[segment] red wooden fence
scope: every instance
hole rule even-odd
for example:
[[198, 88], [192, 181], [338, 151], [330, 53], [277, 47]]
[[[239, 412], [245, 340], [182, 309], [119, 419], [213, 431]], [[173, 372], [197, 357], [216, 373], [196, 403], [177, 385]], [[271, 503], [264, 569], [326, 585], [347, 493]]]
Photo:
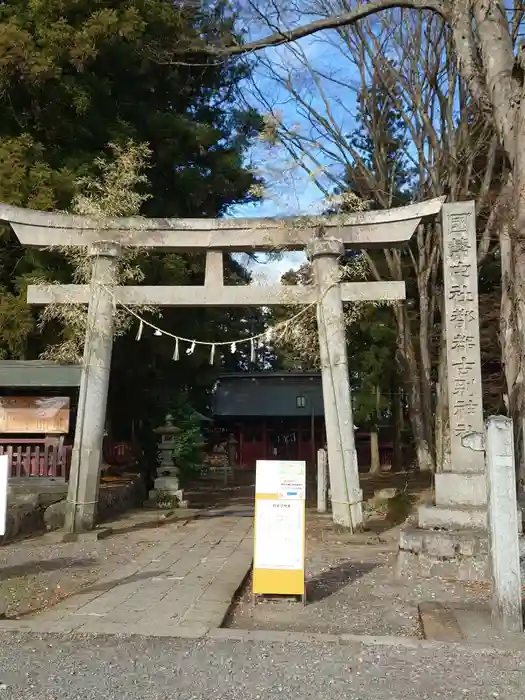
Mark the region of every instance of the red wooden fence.
[[68, 475], [71, 459], [71, 446], [66, 446], [60, 439], [4, 438], [0, 440], [0, 455], [8, 454], [11, 470], [11, 477], [28, 477], [32, 476], [64, 478]]
[[[0, 455], [8, 454], [11, 470], [11, 477], [43, 477], [68, 478], [71, 463], [72, 445], [63, 445], [63, 440], [59, 438], [0, 438]], [[105, 438], [103, 446], [104, 461], [110, 465], [125, 467], [132, 466], [137, 463], [138, 455], [138, 450], [136, 445], [126, 442], [116, 442]]]

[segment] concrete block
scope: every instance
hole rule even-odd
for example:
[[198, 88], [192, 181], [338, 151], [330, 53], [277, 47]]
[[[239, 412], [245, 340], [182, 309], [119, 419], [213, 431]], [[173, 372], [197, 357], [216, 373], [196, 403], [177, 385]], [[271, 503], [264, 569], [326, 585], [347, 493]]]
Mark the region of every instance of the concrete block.
[[[482, 530], [464, 530], [458, 531], [436, 530], [419, 530], [412, 528], [406, 527], [401, 531], [400, 546], [396, 563], [396, 576], [424, 577], [430, 577], [434, 576], [458, 580], [473, 581], [488, 581], [488, 534]], [[417, 542], [419, 537], [422, 542], [422, 548], [417, 552], [406, 549], [405, 543], [410, 547], [413, 541]]]
[[418, 575], [419, 564], [418, 555], [412, 552], [400, 549], [397, 554], [395, 570], [395, 576], [399, 578], [409, 576]]
[[154, 486], [156, 492], [164, 492], [173, 495], [177, 496], [182, 493], [180, 485], [180, 479], [176, 476], [160, 476], [155, 479]]
[[482, 555], [486, 555], [488, 552], [488, 534], [481, 530], [474, 530], [468, 531], [453, 532], [449, 533], [456, 543], [456, 547], [458, 554], [464, 557], [470, 557]]
[[487, 492], [486, 477], [484, 473], [469, 473], [461, 474], [448, 472], [443, 472], [435, 474], [436, 505], [441, 506], [486, 506], [487, 502]]
[[64, 499], [67, 495], [68, 485], [64, 479], [40, 477], [36, 478], [27, 478], [22, 477], [10, 479], [9, 486], [9, 502], [29, 502], [31, 496], [35, 498], [36, 502], [35, 506], [45, 507]]
[[426, 578], [431, 577], [432, 573], [432, 567], [436, 560], [436, 558], [424, 553], [418, 554], [418, 573], [421, 577]]
[[458, 564], [457, 579], [461, 581], [467, 581], [488, 582], [490, 577], [490, 567], [488, 555], [479, 555], [475, 557], [463, 557], [459, 559]]
[[437, 578], [454, 580], [458, 580], [459, 564], [459, 559], [455, 558], [445, 560], [434, 560], [431, 565], [429, 576], [431, 578]]
[[477, 540], [476, 552], [476, 556], [483, 555], [488, 555], [490, 552], [490, 548], [488, 534], [487, 536], [479, 537]]
[[471, 507], [467, 508], [438, 506], [421, 505], [418, 509], [418, 523], [419, 527], [425, 529], [440, 528], [453, 530], [456, 529], [486, 529], [487, 525], [487, 512], [486, 508], [478, 507]]
[[400, 531], [400, 549], [416, 553], [421, 551], [423, 547], [423, 542], [424, 532], [415, 528], [405, 527]]
[[426, 532], [424, 539], [424, 552], [432, 557], [444, 559], [445, 558], [452, 558], [456, 556], [456, 542], [446, 533], [437, 532]]
[[466, 538], [458, 541], [458, 552], [461, 556], [466, 557], [474, 557], [476, 553], [476, 541], [472, 538]]

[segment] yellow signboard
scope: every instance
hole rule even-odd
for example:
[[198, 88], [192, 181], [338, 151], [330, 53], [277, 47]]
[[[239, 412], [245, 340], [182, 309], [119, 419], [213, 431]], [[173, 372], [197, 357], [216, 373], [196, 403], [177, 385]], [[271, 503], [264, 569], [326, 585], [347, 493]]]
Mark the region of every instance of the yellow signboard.
[[306, 463], [301, 461], [261, 460], [256, 463], [255, 521], [254, 550], [253, 595], [295, 595], [305, 597], [305, 481]]

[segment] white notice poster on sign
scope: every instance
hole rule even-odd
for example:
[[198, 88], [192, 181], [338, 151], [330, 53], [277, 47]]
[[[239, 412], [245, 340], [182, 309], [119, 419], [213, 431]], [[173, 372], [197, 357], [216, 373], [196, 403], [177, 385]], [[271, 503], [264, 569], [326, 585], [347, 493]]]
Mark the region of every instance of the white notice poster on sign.
[[279, 466], [280, 462], [273, 460], [257, 460], [256, 465], [256, 494], [277, 494], [279, 491]]
[[258, 460], [256, 464], [256, 494], [278, 494], [280, 498], [291, 499], [301, 499], [305, 500], [305, 487], [306, 465], [305, 461], [265, 460]]
[[304, 500], [266, 500], [262, 499], [256, 501], [255, 534], [255, 545], [254, 568], [263, 569], [302, 570], [304, 557]]
[[0, 458], [0, 536], [4, 536], [6, 531], [7, 507], [8, 477], [9, 465], [9, 459], [7, 455], [2, 455]]
[[281, 461], [279, 464], [279, 497], [285, 499], [296, 499], [305, 500], [305, 475], [306, 467], [305, 462], [297, 461]]

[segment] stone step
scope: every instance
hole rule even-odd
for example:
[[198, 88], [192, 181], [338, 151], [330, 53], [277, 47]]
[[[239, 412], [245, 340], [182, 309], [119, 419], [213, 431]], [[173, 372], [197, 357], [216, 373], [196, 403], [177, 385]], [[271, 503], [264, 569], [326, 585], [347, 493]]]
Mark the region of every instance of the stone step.
[[449, 472], [443, 472], [435, 474], [435, 481], [436, 503], [440, 506], [484, 506], [487, 502], [487, 490], [486, 477], [484, 473], [467, 473], [461, 474]]
[[488, 555], [488, 532], [478, 529], [466, 529], [458, 531], [432, 530], [421, 529], [409, 524], [400, 529], [400, 549], [416, 553], [425, 552], [433, 556], [441, 558], [448, 558], [458, 556], [475, 556], [479, 554]]
[[472, 529], [487, 529], [487, 508], [470, 506], [468, 507], [456, 507], [432, 505], [422, 505], [418, 507], [418, 527], [424, 529], [433, 529], [435, 528], [453, 530]]
[[396, 573], [401, 576], [408, 575], [412, 577], [442, 577], [468, 581], [487, 581], [489, 576], [488, 538], [487, 532], [480, 529], [466, 529], [453, 531], [421, 529], [408, 525], [400, 531], [400, 541], [396, 569]]

